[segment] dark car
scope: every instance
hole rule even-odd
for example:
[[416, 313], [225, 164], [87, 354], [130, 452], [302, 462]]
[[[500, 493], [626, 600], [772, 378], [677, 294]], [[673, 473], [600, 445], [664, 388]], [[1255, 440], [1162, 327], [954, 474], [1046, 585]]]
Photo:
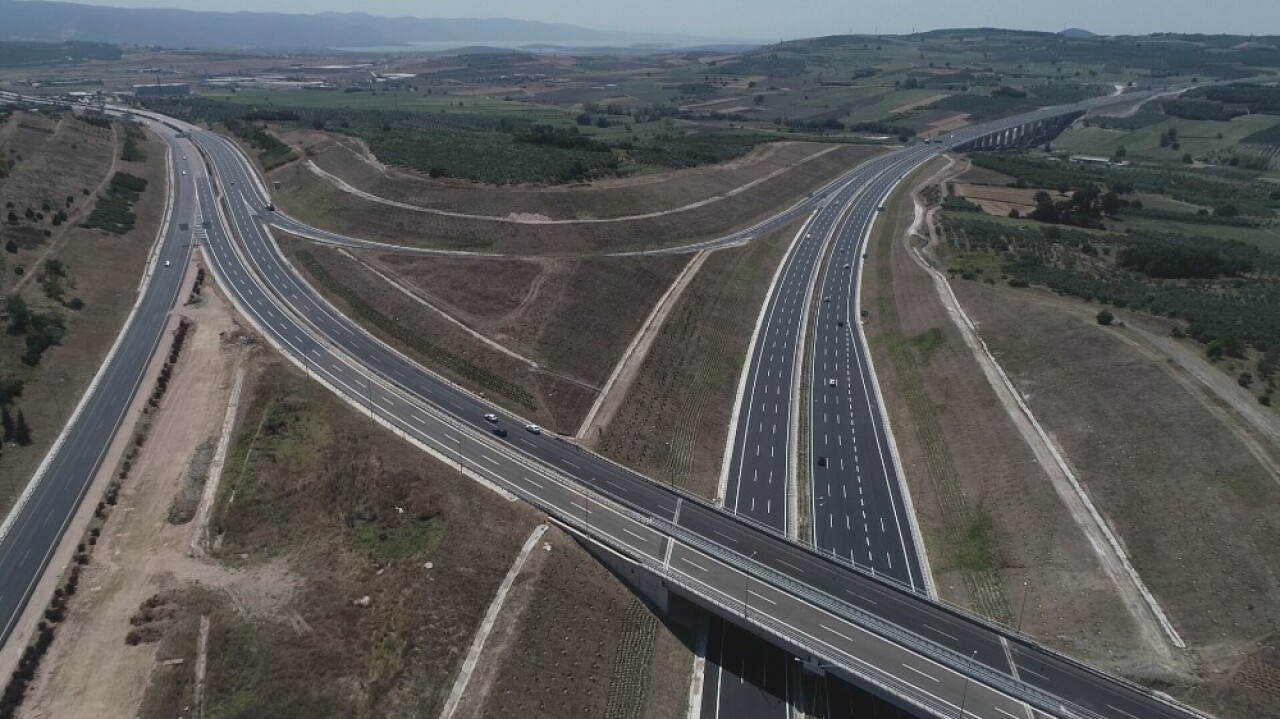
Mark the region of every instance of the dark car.
[[495, 427], [492, 431], [496, 436], [501, 437], [507, 437], [507, 429], [500, 427]]

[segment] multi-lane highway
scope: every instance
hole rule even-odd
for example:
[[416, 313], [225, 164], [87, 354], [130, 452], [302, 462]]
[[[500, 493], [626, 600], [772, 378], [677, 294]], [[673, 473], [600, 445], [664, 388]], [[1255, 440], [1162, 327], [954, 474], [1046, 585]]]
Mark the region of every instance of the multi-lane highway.
[[[7, 639], [96, 473], [141, 382], [180, 291], [185, 266], [190, 253], [188, 224], [193, 204], [193, 189], [180, 173], [184, 165], [180, 154], [170, 153], [168, 179], [171, 194], [170, 221], [150, 261], [140, 296], [107, 360], [78, 404], [62, 433], [0, 529], [0, 621], [4, 622], [0, 642]], [[152, 192], [164, 191], [157, 185]]]
[[[197, 172], [174, 179], [180, 197], [184, 186], [199, 202], [187, 211], [209, 224], [204, 251], [212, 269], [240, 312], [267, 337], [313, 376], [413, 442], [581, 529], [662, 577], [667, 586], [837, 666], [845, 673], [930, 713], [964, 713], [982, 717], [1035, 716], [1027, 702], [1055, 715], [1061, 705], [1082, 716], [1192, 717], [1191, 713], [1152, 694], [1105, 676], [948, 607], [942, 606], [790, 541], [744, 517], [734, 517], [677, 490], [650, 481], [556, 438], [522, 432], [520, 419], [499, 411], [500, 423], [513, 429], [507, 439], [494, 438], [482, 416], [494, 409], [475, 396], [426, 371], [371, 336], [331, 307], [293, 271], [259, 220], [268, 199], [243, 157], [219, 137], [187, 127], [215, 171], [216, 185]], [[65, 503], [68, 517], [84, 488], [49, 484], [55, 493], [76, 495]], [[17, 549], [51, 548], [53, 539], [31, 534]], [[15, 528], [46, 519], [24, 508], [16, 512]], [[121, 345], [144, 346], [147, 340], [125, 334]], [[8, 549], [0, 562], [14, 561]]]
[[[346, 386], [348, 396], [357, 401], [366, 396], [369, 410], [444, 456], [455, 456], [450, 438], [464, 439], [463, 462], [491, 481], [573, 522], [578, 513], [618, 548], [663, 573], [674, 584], [689, 587], [724, 608], [735, 607], [760, 624], [782, 621], [779, 633], [800, 630], [820, 643], [862, 641], [867, 637], [848, 632], [854, 621], [837, 630], [835, 620], [849, 612], [931, 647], [928, 670], [914, 662], [874, 661], [875, 673], [887, 666], [893, 678], [879, 678], [907, 694], [927, 688], [934, 698], [915, 696], [912, 700], [931, 709], [945, 682], [939, 670], [948, 665], [962, 666], [998, 686], [1009, 680], [1033, 693], [1043, 689], [1100, 715], [1186, 716], [1185, 712], [1147, 693], [1119, 683], [957, 612], [875, 579], [785, 539], [745, 518], [730, 516], [676, 490], [652, 482], [555, 438], [514, 432], [515, 440], [484, 441], [476, 431], [487, 429], [481, 416], [494, 408], [420, 368], [370, 336], [323, 301], [299, 279], [257, 221], [267, 202], [241, 156], [220, 137], [197, 131], [195, 140], [206, 150], [226, 193], [231, 221], [251, 267], [237, 269], [229, 250], [226, 269], [217, 270], [230, 284], [251, 287], [255, 278], [265, 287], [236, 304], [296, 356], [315, 357], [304, 361], [318, 376], [335, 373], [330, 382]], [[998, 716], [997, 701], [969, 697], [971, 713], [987, 702], [986, 716]], [[853, 648], [847, 656], [872, 673], [866, 657]], [[593, 504], [592, 494], [574, 492], [581, 486], [617, 505]], [[802, 593], [810, 602], [788, 600], [783, 586]], [[504, 424], [519, 425], [521, 420], [498, 411]], [[361, 383], [361, 371], [371, 371], [376, 381]], [[909, 677], [922, 671], [928, 676], [926, 685]], [[1037, 669], [1024, 675], [1017, 671], [1035, 661]], [[563, 490], [552, 477], [572, 480]], [[953, 687], [963, 695], [966, 678]], [[1017, 701], [1010, 711], [1026, 713]], [[953, 670], [959, 680], [968, 672]]]

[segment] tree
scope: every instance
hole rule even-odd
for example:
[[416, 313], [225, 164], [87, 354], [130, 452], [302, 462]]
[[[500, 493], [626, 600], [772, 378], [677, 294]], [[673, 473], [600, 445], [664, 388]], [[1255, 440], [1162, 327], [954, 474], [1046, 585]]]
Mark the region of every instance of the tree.
[[19, 410], [17, 415], [13, 432], [13, 440], [20, 446], [26, 446], [31, 444], [31, 430], [25, 419], [24, 413]]
[[1194, 159], [1191, 153], [1185, 153], [1182, 159], [1185, 164], [1194, 164]]
[[17, 294], [11, 294], [6, 301], [6, 311], [10, 318], [9, 332], [16, 335], [25, 333], [31, 320], [31, 313], [23, 297]]
[[1123, 146], [1121, 146], [1116, 149], [1115, 154], [1115, 158], [1123, 158], [1127, 156], [1127, 149]]
[[1104, 194], [1101, 199], [1101, 211], [1108, 216], [1115, 216], [1118, 212], [1121, 206], [1119, 196], [1115, 191], [1111, 191]]
[[1115, 318], [1113, 313], [1107, 309], [1103, 309], [1097, 313], [1096, 318], [1097, 323], [1102, 326], [1111, 326], [1113, 323]]
[[1213, 214], [1220, 217], [1235, 217], [1239, 215], [1239, 210], [1234, 204], [1229, 203], [1215, 207]]

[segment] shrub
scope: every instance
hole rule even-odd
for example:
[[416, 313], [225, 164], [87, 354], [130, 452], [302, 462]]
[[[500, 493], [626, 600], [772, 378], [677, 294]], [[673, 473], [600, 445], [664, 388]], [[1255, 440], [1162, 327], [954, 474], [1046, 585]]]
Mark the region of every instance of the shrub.
[[1107, 309], [1103, 309], [1097, 313], [1096, 318], [1097, 323], [1102, 326], [1111, 326], [1113, 323], [1115, 318], [1113, 313]]

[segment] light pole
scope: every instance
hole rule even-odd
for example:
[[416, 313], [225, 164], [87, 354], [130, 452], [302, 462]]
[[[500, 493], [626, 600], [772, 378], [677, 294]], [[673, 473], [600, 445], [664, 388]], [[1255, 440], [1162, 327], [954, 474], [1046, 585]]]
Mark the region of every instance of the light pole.
[[1024, 579], [1023, 586], [1024, 590], [1018, 620], [1017, 631], [1021, 634], [1021, 628], [1025, 611], [1027, 599], [1029, 592], [1029, 582]]
[[[965, 711], [965, 707], [967, 699], [967, 691], [970, 681], [970, 675], [966, 672], [964, 688], [962, 694], [962, 700], [959, 709], [958, 719], [963, 719]], [[970, 657], [971, 662], [975, 661], [977, 650], [973, 650]]]
[[464, 477], [463, 446], [462, 433], [459, 428], [457, 435], [457, 458], [460, 478]]

